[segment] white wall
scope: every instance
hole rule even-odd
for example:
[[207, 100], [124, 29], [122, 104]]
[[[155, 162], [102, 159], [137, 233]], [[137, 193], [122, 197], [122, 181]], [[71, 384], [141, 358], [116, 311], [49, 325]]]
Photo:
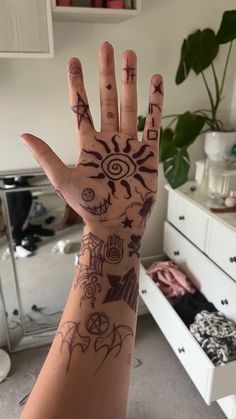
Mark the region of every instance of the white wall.
[[[27, 130], [47, 140], [65, 162], [73, 164], [75, 153], [75, 139], [68, 102], [66, 75], [66, 65], [69, 57], [78, 56], [83, 64], [86, 84], [92, 112], [97, 128], [99, 128], [98, 73], [97, 60], [97, 49], [103, 41], [108, 40], [114, 45], [116, 53], [117, 74], [119, 78], [122, 51], [128, 47], [136, 50], [138, 57], [139, 113], [146, 113], [150, 76], [157, 72], [163, 74], [165, 83], [165, 96], [164, 113], [169, 114], [204, 107], [208, 104], [207, 97], [200, 78], [193, 75], [181, 86], [176, 86], [174, 81], [182, 42], [184, 37], [198, 28], [211, 27], [216, 31], [218, 29], [223, 11], [235, 8], [235, 0], [147, 0], [143, 0], [143, 12], [141, 16], [123, 23], [110, 25], [104, 24], [54, 23], [55, 51], [55, 58], [50, 60], [30, 59], [0, 59], [0, 171], [18, 167], [34, 167], [35, 163], [29, 152], [19, 141], [19, 135]], [[143, 242], [143, 255], [150, 255], [160, 252], [162, 248], [162, 228], [166, 213], [166, 193], [163, 187], [165, 182], [160, 168], [158, 203], [153, 214]], [[234, 45], [228, 79], [225, 88], [226, 97], [222, 113], [232, 112], [232, 102], [236, 108], [236, 101], [233, 97], [233, 87], [236, 49]], [[191, 149], [191, 155], [196, 159], [203, 157], [203, 140], [201, 136]], [[226, 51], [223, 47], [216, 67], [222, 69]]]

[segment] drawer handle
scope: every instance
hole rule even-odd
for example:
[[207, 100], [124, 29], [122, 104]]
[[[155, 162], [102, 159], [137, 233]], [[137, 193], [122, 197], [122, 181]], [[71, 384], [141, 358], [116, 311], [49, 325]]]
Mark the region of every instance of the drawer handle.
[[142, 295], [143, 294], [146, 294], [147, 292], [147, 290], [145, 289], [143, 290], [141, 290]]
[[175, 251], [173, 252], [175, 256], [179, 256], [180, 254], [180, 252], [179, 251]]
[[185, 353], [185, 351], [184, 347], [180, 347], [182, 348], [178, 348], [178, 352], [181, 353]]
[[221, 299], [221, 304], [223, 305], [227, 304], [225, 305], [228, 305], [228, 300], [226, 299], [222, 300]]
[[181, 216], [179, 216], [179, 220], [185, 220], [185, 216], [183, 215]]
[[230, 257], [229, 260], [231, 263], [236, 262], [236, 256], [232, 257]]

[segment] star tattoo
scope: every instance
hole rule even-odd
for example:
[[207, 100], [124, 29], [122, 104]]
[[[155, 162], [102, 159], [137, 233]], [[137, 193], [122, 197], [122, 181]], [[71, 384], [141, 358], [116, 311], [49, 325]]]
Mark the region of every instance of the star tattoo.
[[128, 219], [128, 218], [127, 216], [123, 222], [122, 220], [122, 222], [124, 226], [124, 228], [128, 228], [126, 227], [132, 228], [132, 226], [133, 220]]
[[77, 93], [77, 104], [71, 107], [72, 111], [77, 115], [78, 128], [80, 128], [82, 121], [84, 121], [92, 125], [92, 121], [89, 112], [89, 106], [82, 98], [78, 92]]

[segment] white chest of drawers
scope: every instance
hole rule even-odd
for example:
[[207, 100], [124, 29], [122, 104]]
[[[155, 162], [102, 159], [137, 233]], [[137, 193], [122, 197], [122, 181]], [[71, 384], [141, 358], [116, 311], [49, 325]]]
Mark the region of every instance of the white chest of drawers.
[[[236, 214], [218, 215], [213, 214], [201, 200], [197, 192], [190, 189], [193, 184], [189, 182], [177, 190], [172, 190], [168, 185], [168, 209], [167, 220], [164, 226], [164, 240], [163, 249], [165, 254], [182, 268], [195, 285], [218, 310], [222, 312], [229, 318], [236, 321]], [[172, 348], [207, 404], [217, 400], [228, 419], [236, 419], [236, 360], [218, 368], [212, 363], [168, 301], [151, 279], [147, 275], [143, 266], [141, 264], [140, 285], [140, 294], [146, 305], [161, 329]]]

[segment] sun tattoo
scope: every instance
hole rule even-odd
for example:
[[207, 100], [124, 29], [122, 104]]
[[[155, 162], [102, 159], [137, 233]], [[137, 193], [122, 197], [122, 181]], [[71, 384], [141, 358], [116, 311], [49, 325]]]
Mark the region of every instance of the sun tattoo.
[[113, 197], [117, 198], [115, 194], [116, 192], [116, 185], [119, 184], [126, 190], [126, 194], [125, 198], [128, 199], [131, 197], [131, 190], [130, 183], [125, 179], [130, 178], [134, 178], [141, 183], [144, 188], [151, 192], [154, 192], [146, 184], [142, 174], [145, 173], [157, 173], [157, 170], [152, 168], [146, 167], [145, 162], [154, 156], [154, 153], [150, 149], [150, 145], [142, 145], [139, 150], [133, 153], [130, 153], [131, 149], [130, 141], [134, 141], [132, 138], [128, 138], [125, 145], [121, 151], [120, 145], [116, 139], [117, 135], [114, 135], [111, 140], [113, 150], [108, 143], [108, 141], [99, 139], [95, 137], [96, 141], [102, 145], [105, 151], [106, 155], [104, 158], [98, 151], [83, 149], [85, 153], [95, 158], [96, 162], [92, 161], [85, 163], [81, 163], [82, 166], [88, 166], [99, 169], [97, 175], [88, 176], [92, 179], [107, 179], [107, 184], [111, 191]]

